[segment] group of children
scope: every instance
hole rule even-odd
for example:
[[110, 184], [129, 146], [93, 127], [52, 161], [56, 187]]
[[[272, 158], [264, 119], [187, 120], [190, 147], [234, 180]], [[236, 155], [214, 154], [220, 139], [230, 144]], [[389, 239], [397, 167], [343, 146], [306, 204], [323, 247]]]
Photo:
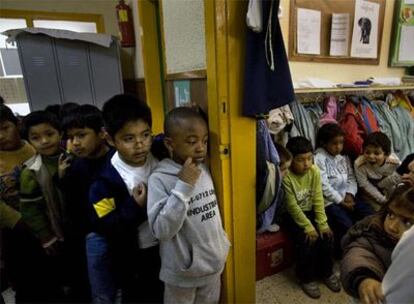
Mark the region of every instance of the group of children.
[[[304, 137], [293, 137], [286, 143], [286, 149], [277, 145], [281, 161], [280, 168], [283, 178], [285, 213], [281, 222], [293, 239], [296, 250], [296, 276], [303, 291], [312, 298], [320, 298], [321, 294], [317, 281], [322, 280], [330, 290], [337, 292], [341, 291], [341, 283], [348, 293], [366, 303], [379, 303], [384, 299], [381, 289], [381, 281], [391, 262], [391, 252], [404, 232], [414, 225], [414, 154], [407, 156], [403, 163], [392, 153], [390, 141], [384, 133], [376, 132], [369, 134], [364, 142], [363, 153], [355, 160], [353, 165], [347, 156], [341, 154], [344, 146], [344, 133], [336, 123], [327, 123], [318, 130], [316, 151], [314, 151], [311, 142]], [[342, 258], [340, 280], [333, 272], [333, 257]]]
[[190, 108], [177, 108], [168, 113], [164, 123], [164, 152], [153, 154], [169, 156], [158, 160], [152, 153], [151, 111], [147, 105], [128, 95], [118, 95], [105, 102], [102, 112], [92, 105], [75, 105], [58, 117], [48, 111], [38, 111], [28, 114], [20, 123], [7, 106], [0, 104], [0, 140], [1, 222], [4, 256], [8, 282], [12, 284], [16, 292], [16, 302], [89, 302], [97, 303], [132, 302], [161, 302], [170, 303], [219, 302], [221, 282], [220, 276], [225, 264], [230, 245], [222, 224], [213, 182], [204, 162], [207, 156], [208, 129], [206, 121], [197, 111]]
[[[128, 95], [117, 95], [106, 102], [102, 111], [91, 105], [73, 105], [58, 117], [49, 111], [33, 111], [20, 122], [6, 105], [0, 105], [0, 212], [4, 255], [7, 277], [1, 278], [13, 284], [17, 302], [56, 301], [111, 303], [121, 300], [125, 302], [160, 302], [171, 303], [218, 302], [220, 295], [220, 275], [224, 267], [230, 245], [222, 224], [212, 179], [204, 163], [207, 156], [208, 128], [203, 116], [191, 108], [177, 108], [168, 113], [164, 123], [163, 153], [156, 153], [153, 145], [151, 112], [147, 105]], [[297, 249], [296, 275], [304, 292], [314, 299], [321, 296], [317, 280], [321, 279], [333, 292], [341, 291], [340, 279], [333, 273], [333, 253], [342, 258], [341, 282], [347, 292], [362, 299], [383, 299], [378, 287], [391, 261], [391, 253], [398, 240], [414, 223], [414, 164], [412, 154], [402, 164], [390, 150], [390, 140], [380, 131], [368, 135], [364, 143], [364, 152], [352, 164], [348, 157], [342, 154], [344, 134], [339, 125], [331, 123], [321, 126], [317, 138], [317, 149], [304, 137], [292, 137], [285, 147], [277, 146], [281, 161], [280, 165], [286, 213], [282, 222], [293, 238]]]

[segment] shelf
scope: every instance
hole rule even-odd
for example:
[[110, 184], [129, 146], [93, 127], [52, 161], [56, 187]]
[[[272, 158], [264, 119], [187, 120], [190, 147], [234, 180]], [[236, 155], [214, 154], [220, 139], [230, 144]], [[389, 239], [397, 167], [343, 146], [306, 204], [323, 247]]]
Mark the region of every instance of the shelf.
[[295, 89], [295, 94], [309, 93], [340, 92], [348, 92], [369, 91], [385, 91], [406, 90], [414, 90], [414, 84], [412, 85], [390, 86], [375, 86], [363, 87], [335, 88], [301, 88]]

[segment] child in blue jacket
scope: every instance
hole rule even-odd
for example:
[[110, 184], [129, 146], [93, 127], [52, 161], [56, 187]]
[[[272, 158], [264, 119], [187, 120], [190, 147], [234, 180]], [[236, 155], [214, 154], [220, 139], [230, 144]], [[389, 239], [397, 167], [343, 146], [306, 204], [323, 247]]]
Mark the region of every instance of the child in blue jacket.
[[[163, 284], [158, 279], [160, 263], [158, 249], [158, 242], [152, 234], [148, 226], [146, 209], [148, 177], [158, 162], [150, 152], [152, 140], [151, 129], [152, 119], [150, 110], [148, 106], [132, 97], [125, 95], [117, 95], [106, 102], [103, 108], [103, 115], [109, 144], [117, 150], [108, 157], [96, 181], [92, 184], [89, 195], [89, 201], [93, 209], [92, 220], [92, 233], [87, 239], [88, 257], [92, 258], [89, 267], [93, 268], [96, 275], [90, 276], [93, 292], [93, 299], [97, 301], [113, 303], [118, 289], [122, 290], [122, 302], [161, 302]], [[92, 251], [98, 256], [102, 253], [104, 257], [99, 257], [94, 263]]]

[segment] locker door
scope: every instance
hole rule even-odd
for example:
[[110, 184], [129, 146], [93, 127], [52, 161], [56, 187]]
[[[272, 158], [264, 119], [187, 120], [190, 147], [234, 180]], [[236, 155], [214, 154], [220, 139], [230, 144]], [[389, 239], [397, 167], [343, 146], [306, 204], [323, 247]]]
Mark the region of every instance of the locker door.
[[61, 94], [59, 89], [58, 78], [53, 51], [53, 39], [43, 35], [39, 35], [21, 34], [21, 37], [18, 41], [18, 47], [20, 50], [20, 60], [25, 77], [24, 77], [28, 99], [31, 111], [44, 109], [47, 105], [51, 104], [60, 103], [61, 99]]
[[62, 103], [69, 102], [73, 102], [81, 104], [90, 104], [94, 103], [94, 99], [92, 87], [92, 82], [90, 72], [88, 66], [89, 66], [88, 57], [88, 47], [86, 43], [75, 41], [60, 39], [55, 39], [57, 59], [60, 77], [60, 83], [62, 88], [63, 96]]
[[104, 102], [113, 96], [123, 92], [122, 77], [119, 59], [119, 55], [117, 46], [114, 41], [110, 48], [103, 47], [92, 44], [89, 45], [90, 51], [90, 55], [91, 67], [96, 105], [101, 108]]

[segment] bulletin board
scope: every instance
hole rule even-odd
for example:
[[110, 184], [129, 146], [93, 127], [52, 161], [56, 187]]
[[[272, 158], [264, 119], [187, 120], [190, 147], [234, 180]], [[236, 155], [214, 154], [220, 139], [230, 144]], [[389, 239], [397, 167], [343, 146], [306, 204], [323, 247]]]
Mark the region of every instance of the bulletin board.
[[392, 37], [390, 47], [389, 65], [394, 67], [409, 66], [414, 66], [414, 0], [397, 0], [395, 4], [393, 22], [393, 26]]
[[[371, 2], [380, 4], [378, 21], [377, 54], [377, 58], [359, 58], [350, 56], [352, 39], [352, 33], [354, 21], [355, 4], [355, 0], [292, 0], [290, 7], [289, 43], [289, 60], [296, 61], [324, 62], [331, 63], [358, 64], [379, 65], [383, 28], [386, 0], [368, 0]], [[320, 55], [300, 54], [297, 50], [297, 8], [316, 10], [321, 12]], [[330, 56], [331, 21], [333, 12], [334, 14], [346, 13], [350, 15], [348, 54], [344, 56]]]

